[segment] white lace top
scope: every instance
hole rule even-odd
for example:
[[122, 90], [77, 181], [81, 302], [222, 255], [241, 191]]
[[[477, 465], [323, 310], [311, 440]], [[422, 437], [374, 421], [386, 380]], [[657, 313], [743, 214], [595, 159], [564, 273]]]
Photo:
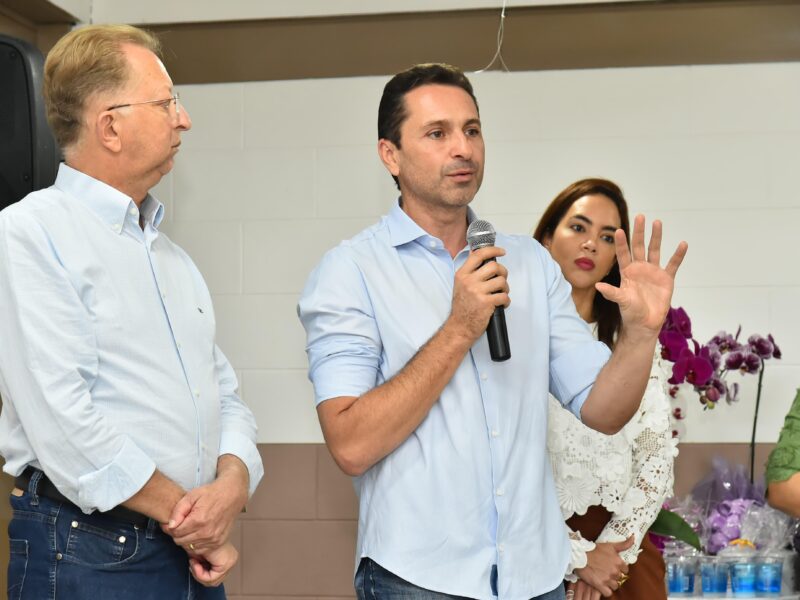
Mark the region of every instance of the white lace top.
[[[609, 436], [591, 429], [581, 423], [551, 396], [547, 443], [563, 517], [567, 519], [574, 514], [583, 515], [591, 505], [602, 505], [612, 513], [612, 517], [599, 536], [597, 542], [621, 542], [635, 533], [635, 541], [632, 547], [620, 554], [629, 565], [636, 561], [643, 537], [659, 512], [665, 498], [672, 494], [674, 457], [677, 453], [677, 440], [672, 439], [669, 417], [668, 376], [661, 365], [660, 348], [657, 348], [649, 381], [639, 409], [625, 427], [615, 435]], [[574, 580], [573, 570], [587, 565], [586, 553], [594, 548], [594, 544], [582, 539], [578, 532], [569, 532], [572, 543], [572, 557], [567, 572], [569, 580]]]

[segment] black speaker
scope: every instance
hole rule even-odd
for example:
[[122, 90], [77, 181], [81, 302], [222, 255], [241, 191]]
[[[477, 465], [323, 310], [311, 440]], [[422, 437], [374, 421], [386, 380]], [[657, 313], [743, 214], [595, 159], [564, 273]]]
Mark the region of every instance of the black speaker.
[[49, 186], [54, 182], [60, 158], [60, 154], [46, 120], [42, 93], [43, 67], [44, 59], [38, 49], [24, 41], [0, 34], [0, 210], [31, 192]]

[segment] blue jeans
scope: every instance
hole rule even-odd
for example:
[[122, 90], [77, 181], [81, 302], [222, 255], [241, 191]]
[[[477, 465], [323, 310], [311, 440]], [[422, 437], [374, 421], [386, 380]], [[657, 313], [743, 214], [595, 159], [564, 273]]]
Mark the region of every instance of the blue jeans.
[[225, 600], [224, 588], [205, 588], [191, 578], [188, 568], [188, 556], [151, 518], [145, 527], [124, 522], [96, 513], [87, 516], [72, 504], [54, 501], [31, 492], [38, 481], [32, 479], [30, 487], [20, 496], [11, 495], [12, 519], [8, 528], [11, 552], [8, 570], [8, 600]]
[[[385, 569], [369, 558], [362, 558], [355, 579], [355, 589], [358, 600], [470, 600], [467, 598], [441, 593], [423, 589], [404, 580]], [[560, 585], [555, 590], [531, 599], [532, 600], [564, 600], [564, 587]]]

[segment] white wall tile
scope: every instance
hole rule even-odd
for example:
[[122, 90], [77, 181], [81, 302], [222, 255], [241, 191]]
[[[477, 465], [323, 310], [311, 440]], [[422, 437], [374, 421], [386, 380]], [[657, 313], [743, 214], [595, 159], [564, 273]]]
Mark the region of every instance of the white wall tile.
[[800, 131], [800, 63], [785, 63], [718, 66], [700, 66], [688, 68], [689, 76], [689, 87], [681, 90], [690, 100], [690, 117], [692, 132], [742, 132], [746, 131], [769, 132]]
[[315, 155], [313, 149], [287, 149], [274, 149], [246, 150], [188, 150], [183, 153], [181, 162], [176, 165], [173, 188], [175, 203], [174, 218], [179, 221], [217, 221], [280, 218], [310, 218], [314, 215], [313, 188]]
[[563, 138], [608, 137], [641, 137], [671, 135], [687, 131], [688, 100], [684, 92], [689, 77], [685, 68], [667, 67], [656, 68], [602, 69], [540, 72], [530, 95], [516, 98], [516, 104], [510, 107], [511, 111], [542, 110], [541, 133], [543, 137]]
[[296, 314], [297, 294], [271, 294], [267, 295], [225, 295], [213, 297], [217, 322], [217, 342], [234, 367], [241, 369], [307, 369], [305, 349], [305, 332]]
[[240, 293], [242, 286], [242, 224], [235, 222], [202, 222], [198, 223], [176, 222], [169, 227], [169, 237], [187, 252], [200, 270], [212, 294], [223, 294]]
[[769, 331], [769, 314], [770, 306], [769, 295], [760, 287], [728, 287], [720, 289], [698, 288], [690, 288], [680, 285], [680, 281], [673, 296], [672, 306], [685, 308], [692, 322], [693, 335], [699, 343], [704, 344], [720, 331], [726, 331], [734, 336], [740, 324], [742, 328], [740, 341], [744, 343], [751, 334], [767, 335]]
[[468, 74], [478, 101], [484, 138], [488, 147], [500, 141], [523, 141], [542, 138], [542, 121], [549, 117], [542, 109], [538, 98], [541, 90], [541, 73], [527, 73], [523, 76], [502, 72], [487, 72], [475, 74]]
[[[772, 333], [782, 353], [781, 364], [800, 365], [800, 318], [798, 318], [798, 307], [800, 307], [800, 287], [778, 287], [769, 289], [768, 294], [770, 306], [768, 327], [767, 332]], [[800, 378], [796, 383], [800, 387]]]
[[788, 194], [776, 198], [767, 187], [771, 137], [748, 134], [735, 137], [718, 135], [652, 139], [627, 138], [605, 139], [548, 140], [540, 142], [498, 142], [488, 146], [484, 182], [475, 202], [482, 210], [494, 213], [540, 211], [566, 186], [584, 177], [603, 177], [616, 182], [623, 188], [632, 212], [682, 209], [749, 208], [756, 204], [773, 207], [797, 206], [794, 197]]
[[[740, 385], [739, 401], [731, 406], [721, 401], [714, 410], [704, 410], [693, 392], [687, 393], [688, 405], [687, 416], [685, 420], [686, 435], [681, 441], [688, 442], [725, 443], [747, 442], [751, 439], [758, 375], [743, 375], [732, 374], [728, 379], [729, 382], [739, 381]], [[756, 442], [776, 442], [783, 423], [784, 417], [791, 405], [800, 381], [800, 367], [779, 365], [780, 362], [770, 361], [765, 371], [761, 403], [759, 411]]]
[[335, 219], [299, 221], [266, 221], [245, 223], [244, 232], [244, 288], [246, 293], [300, 293], [311, 271], [321, 259], [324, 253], [343, 240], [348, 239], [378, 219], [372, 218], [362, 219]]
[[[798, 206], [798, 181], [797, 172], [800, 165], [800, 133], [775, 135], [768, 138], [768, 169], [769, 206]], [[800, 106], [796, 109], [800, 112]]]
[[671, 135], [681, 131], [688, 132], [688, 99], [684, 92], [688, 79], [686, 68], [666, 67], [655, 69], [651, 68], [603, 69], [514, 73], [488, 73], [471, 76], [480, 107], [487, 141], [543, 138], [609, 137]]
[[[773, 332], [785, 356], [767, 367], [759, 440], [773, 441], [800, 378], [800, 320], [795, 317], [800, 300], [800, 270], [793, 267], [800, 210], [795, 173], [800, 153], [800, 63], [781, 64], [470, 74], [480, 103], [487, 149], [486, 176], [473, 208], [503, 232], [529, 234], [547, 203], [565, 186], [582, 177], [604, 175], [624, 188], [632, 211], [663, 219], [665, 256], [684, 238], [691, 248], [678, 278], [674, 305], [683, 305], [693, 318], [698, 339], [704, 341], [719, 329], [734, 329], [741, 322], [744, 334]], [[243, 375], [243, 390], [262, 424], [261, 442], [321, 442], [310, 384], [306, 379], [305, 337], [294, 307], [308, 275], [324, 252], [377, 220], [393, 203], [397, 194], [375, 151], [377, 105], [387, 76], [181, 87], [181, 92], [194, 121], [172, 173], [155, 190], [169, 210], [164, 230], [189, 250], [214, 289], [220, 344]], [[698, 405], [690, 409], [688, 442], [748, 441], [755, 377], [743, 378], [742, 403], [702, 414]], [[235, 264], [234, 231], [241, 227], [241, 280]]]
[[776, 442], [784, 422], [785, 415], [790, 408], [800, 384], [800, 367], [785, 365], [778, 361], [771, 360], [765, 370], [762, 397], [760, 406], [756, 439], [760, 442]]
[[250, 147], [269, 147], [283, 149], [289, 147], [364, 144], [377, 140], [377, 109], [384, 85], [389, 78], [377, 77], [360, 77], [274, 82], [257, 82], [245, 84], [244, 92], [245, 120], [245, 146]]
[[315, 181], [316, 216], [324, 218], [335, 218], [372, 216], [377, 217], [387, 213], [395, 203], [399, 193], [390, 174], [378, 157], [377, 144], [370, 145], [325, 147], [317, 150], [317, 173]]
[[548, 149], [547, 144], [532, 142], [498, 142], [493, 144], [487, 143], [485, 171], [482, 186], [473, 203], [473, 208], [477, 213], [506, 214], [541, 212], [550, 199], [543, 191], [547, 186], [548, 169], [546, 165]]
[[664, 248], [672, 252], [681, 238], [689, 243], [689, 252], [678, 275], [678, 285], [690, 287], [739, 286], [773, 286], [800, 285], [800, 269], [792, 267], [790, 257], [797, 256], [796, 224], [800, 218], [800, 209], [752, 210], [707, 210], [672, 212], [664, 211], [658, 215], [664, 223]]
[[242, 148], [244, 137], [243, 94], [244, 84], [206, 84], [178, 86], [181, 102], [192, 119], [192, 129], [182, 135], [182, 149]]
[[259, 443], [324, 443], [314, 404], [313, 388], [304, 370], [297, 370], [261, 371], [244, 370], [243, 375], [243, 396], [256, 417]]

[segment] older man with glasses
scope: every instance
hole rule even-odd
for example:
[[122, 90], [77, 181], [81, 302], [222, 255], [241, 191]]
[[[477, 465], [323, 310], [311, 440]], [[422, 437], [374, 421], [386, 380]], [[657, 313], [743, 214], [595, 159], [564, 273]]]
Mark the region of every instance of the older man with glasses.
[[9, 599], [86, 599], [225, 598], [221, 582], [238, 557], [228, 538], [234, 520], [263, 475], [253, 415], [236, 394], [237, 382], [230, 364], [214, 343], [215, 329], [210, 293], [192, 260], [158, 229], [165, 209], [149, 192], [172, 167], [182, 133], [191, 128], [190, 116], [181, 107], [153, 36], [130, 26], [88, 26], [65, 35], [49, 53], [45, 66], [44, 91], [50, 125], [65, 155], [54, 186], [33, 193], [0, 214], [0, 390], [4, 403], [0, 421], [0, 453], [16, 484], [11, 496]]

